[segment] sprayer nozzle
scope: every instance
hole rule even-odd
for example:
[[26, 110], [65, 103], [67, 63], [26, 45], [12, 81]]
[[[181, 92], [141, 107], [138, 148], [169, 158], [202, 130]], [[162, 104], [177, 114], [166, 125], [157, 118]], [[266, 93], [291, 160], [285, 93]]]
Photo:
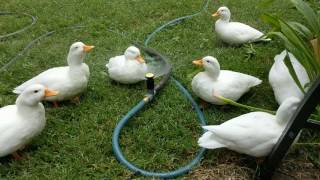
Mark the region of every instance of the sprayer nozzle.
[[152, 73], [147, 73], [146, 76], [146, 78], [154, 78], [154, 74]]

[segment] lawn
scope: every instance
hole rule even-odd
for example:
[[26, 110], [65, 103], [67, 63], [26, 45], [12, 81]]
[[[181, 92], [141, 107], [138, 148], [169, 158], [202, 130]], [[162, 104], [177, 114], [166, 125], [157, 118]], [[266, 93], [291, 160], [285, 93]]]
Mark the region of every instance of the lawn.
[[[17, 179], [75, 179], [80, 177], [84, 179], [101, 178], [111, 179], [144, 178], [136, 176], [118, 163], [112, 152], [111, 139], [113, 130], [120, 118], [142, 98], [146, 91], [144, 82], [131, 86], [115, 84], [106, 76], [105, 65], [108, 58], [121, 54], [133, 41], [143, 43], [147, 36], [159, 26], [172, 19], [199, 11], [203, 5], [203, 0], [110, 0], [106, 1], [98, 0], [85, 1], [75, 0], [58, 0], [54, 1], [38, 0], [12, 0], [1, 2], [0, 11], [25, 12], [34, 15], [38, 18], [36, 25], [24, 33], [0, 41], [0, 68], [25, 47], [27, 43], [46, 32], [59, 29], [55, 34], [39, 42], [6, 71], [0, 74], [0, 107], [15, 103], [16, 95], [11, 92], [18, 84], [51, 67], [65, 65], [69, 46], [77, 40], [97, 47], [86, 56], [86, 63], [90, 66], [91, 74], [88, 90], [83, 96], [79, 105], [69, 102], [62, 103], [61, 107], [55, 108], [49, 103], [45, 103], [47, 122], [45, 130], [22, 152], [23, 160], [15, 161], [8, 157], [0, 158], [0, 178]], [[267, 79], [274, 55], [280, 53], [283, 47], [278, 39], [269, 43], [253, 45], [257, 55], [250, 59], [246, 59], [245, 47], [229, 47], [218, 41], [212, 30], [214, 20], [211, 15], [220, 5], [227, 5], [233, 14], [232, 20], [244, 22], [266, 32], [270, 28], [258, 18], [265, 11], [277, 13], [286, 19], [297, 20], [301, 19], [286, 1], [278, 1], [267, 9], [259, 8], [256, 0], [237, 1], [225, 0], [210, 2], [208, 11], [192, 19], [158, 33], [149, 45], [168, 57], [173, 67], [173, 74], [191, 91], [191, 80], [188, 75], [195, 71], [191, 61], [209, 54], [217, 57], [223, 69], [228, 69], [253, 75], [263, 80], [263, 84], [253, 89], [239, 101], [243, 103], [273, 110], [278, 108]], [[186, 163], [193, 158], [198, 148], [196, 142], [201, 134], [201, 127], [198, 125], [196, 115], [189, 103], [184, 99], [173, 82], [170, 82], [157, 98], [132, 120], [124, 130], [121, 140], [122, 147], [129, 160], [148, 170], [163, 171], [172, 170]], [[244, 179], [252, 176], [256, 164], [253, 158], [222, 149], [207, 152], [201, 164], [193, 171], [182, 178], [231, 177]], [[281, 168], [283, 172], [292, 173], [297, 177], [303, 172], [315, 178], [320, 167], [320, 146], [299, 144], [293, 147]], [[211, 106], [204, 111], [209, 124], [217, 124], [249, 111], [229, 106], [224, 107]], [[0, 16], [0, 35], [12, 32], [31, 22], [27, 17]], [[299, 143], [320, 143], [320, 134], [313, 131], [304, 131]], [[60, 29], [75, 25], [85, 25], [80, 29]]]

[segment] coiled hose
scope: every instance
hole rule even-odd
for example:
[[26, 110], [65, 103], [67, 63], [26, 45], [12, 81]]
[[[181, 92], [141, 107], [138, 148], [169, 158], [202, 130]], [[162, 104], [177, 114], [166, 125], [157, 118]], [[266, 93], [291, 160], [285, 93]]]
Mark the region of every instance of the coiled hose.
[[[170, 178], [175, 178], [184, 174], [188, 172], [196, 165], [200, 162], [202, 157], [205, 152], [205, 148], [200, 148], [200, 149], [194, 159], [192, 160], [186, 165], [176, 170], [162, 173], [156, 172], [147, 171], [140, 168], [128, 161], [125, 157], [120, 147], [119, 143], [119, 139], [121, 131], [133, 116], [141, 110], [146, 104], [150, 102], [159, 91], [163, 88], [167, 81], [171, 78], [181, 92], [185, 97], [192, 105], [197, 114], [200, 125], [202, 126], [206, 125], [206, 121], [204, 116], [198, 105], [187, 90], [180, 82], [170, 75], [171, 67], [170, 70], [167, 74], [166, 73], [158, 85], [154, 88], [154, 92], [149, 90], [144, 99], [142, 100], [125, 115], [119, 122], [114, 130], [112, 139], [112, 143], [113, 151], [115, 155], [119, 162], [126, 166], [129, 170], [133, 171], [135, 174], [140, 175], [152, 177], [163, 178], [167, 179]], [[160, 58], [167, 63], [169, 62], [162, 55], [147, 47], [152, 38], [159, 32], [169, 26], [172, 26], [181, 22], [186, 19], [190, 19], [201, 14], [203, 12], [207, 10], [209, 4], [209, 0], [206, 0], [202, 10], [194, 14], [182, 17], [177, 18], [166, 23], [158, 28], [148, 36], [144, 44], [146, 47], [139, 47], [142, 49], [148, 54], [152, 56], [156, 55], [157, 56], [162, 57]]]

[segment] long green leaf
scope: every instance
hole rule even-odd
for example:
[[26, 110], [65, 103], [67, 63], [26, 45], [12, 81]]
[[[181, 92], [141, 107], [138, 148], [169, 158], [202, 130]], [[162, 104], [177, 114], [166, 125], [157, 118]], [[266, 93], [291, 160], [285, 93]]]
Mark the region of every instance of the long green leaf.
[[301, 92], [305, 94], [305, 91], [295, 71], [291, 61], [287, 52], [285, 59], [284, 58], [284, 62], [288, 69], [291, 76], [294, 80], [297, 85], [301, 91]]
[[264, 13], [264, 14], [261, 15], [261, 19], [265, 22], [270, 24], [273, 28], [273, 31], [280, 31], [280, 24], [278, 20], [278, 17], [274, 16], [273, 15]]
[[309, 27], [315, 35], [319, 36], [320, 34], [320, 26], [319, 17], [318, 17], [316, 12], [305, 2], [301, 0], [291, 0], [291, 1], [297, 9], [303, 16], [307, 23]]
[[[316, 58], [310, 45], [305, 42], [293, 29], [292, 27], [282, 20], [280, 18], [279, 23], [280, 21], [281, 30], [282, 32], [293, 45], [302, 52], [307, 59], [305, 60], [312, 65], [313, 70], [320, 74], [320, 64], [315, 61]], [[300, 61], [305, 61], [303, 60], [302, 60]]]
[[288, 22], [289, 25], [297, 32], [307, 40], [309, 41], [309, 40], [313, 39], [314, 36], [310, 30], [305, 26], [300, 23], [296, 22]]

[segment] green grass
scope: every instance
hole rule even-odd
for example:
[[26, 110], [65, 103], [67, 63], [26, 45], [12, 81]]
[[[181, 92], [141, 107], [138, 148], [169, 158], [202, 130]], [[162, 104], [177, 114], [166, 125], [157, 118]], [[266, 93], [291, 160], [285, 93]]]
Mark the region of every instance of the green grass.
[[[69, 47], [74, 41], [80, 41], [97, 46], [86, 58], [86, 63], [90, 66], [91, 74], [88, 90], [82, 98], [80, 106], [66, 101], [60, 108], [53, 108], [51, 104], [46, 103], [47, 128], [22, 153], [23, 161], [13, 161], [10, 157], [0, 158], [0, 177], [12, 179], [59, 179], [94, 178], [123, 179], [135, 176], [123, 166], [118, 163], [113, 154], [111, 146], [111, 138], [113, 130], [119, 119], [141, 99], [146, 91], [144, 83], [128, 86], [114, 83], [106, 76], [105, 69], [106, 59], [122, 53], [134, 40], [143, 43], [149, 33], [169, 20], [196, 12], [201, 8], [203, 0], [183, 0], [178, 1], [166, 0], [110, 0], [106, 1], [98, 0], [87, 1], [71, 0], [48, 1], [42, 0], [12, 0], [2, 2], [0, 11], [24, 12], [37, 16], [38, 20], [37, 24], [25, 33], [0, 41], [0, 67], [18, 53], [29, 42], [43, 33], [72, 25], [86, 25], [82, 29], [60, 31], [38, 43], [12, 66], [0, 76], [0, 107], [14, 103], [16, 96], [10, 92], [18, 84], [51, 67], [65, 65]], [[223, 69], [228, 69], [253, 75], [262, 79], [264, 83], [244, 96], [240, 102], [273, 110], [277, 108], [272, 91], [267, 80], [268, 72], [273, 62], [273, 57], [283, 49], [279, 40], [275, 40], [270, 43], [254, 45], [258, 55], [247, 61], [244, 47], [227, 47], [218, 40], [212, 30], [213, 20], [210, 13], [215, 11], [220, 5], [228, 5], [233, 14], [233, 20], [245, 22], [266, 32], [270, 28], [260, 21], [259, 16], [263, 11], [257, 8], [256, 0], [237, 1], [225, 0], [219, 3], [215, 1], [210, 3], [209, 11], [193, 19], [167, 29], [158, 34], [149, 45], [169, 57], [174, 68], [172, 73], [190, 90], [190, 80], [187, 76], [195, 70], [190, 61], [206, 55], [212, 55], [218, 58]], [[195, 114], [189, 104], [182, 96], [172, 82], [171, 82], [144, 111], [136, 115], [124, 130], [121, 139], [121, 145], [128, 158], [139, 166], [148, 170], [165, 171], [174, 169], [188, 162], [195, 154], [198, 148], [196, 142], [201, 133]], [[212, 106], [204, 112], [209, 124], [217, 124], [248, 111], [233, 107], [225, 108]], [[316, 146], [299, 147], [292, 151], [287, 159], [294, 161], [308, 157], [318, 168], [320, 163], [319, 150]], [[12, 17], [0, 16], [0, 34], [11, 32], [28, 24], [30, 20], [24, 17]], [[212, 168], [222, 160], [235, 155], [227, 150], [208, 151], [199, 168]], [[285, 1], [279, 1], [267, 10], [281, 15], [287, 19], [300, 19]], [[320, 142], [319, 133], [309, 131], [302, 134], [301, 142]], [[126, 34], [127, 40], [107, 30], [108, 28]], [[243, 162], [240, 166], [251, 166]], [[248, 157], [237, 155], [241, 159]]]

